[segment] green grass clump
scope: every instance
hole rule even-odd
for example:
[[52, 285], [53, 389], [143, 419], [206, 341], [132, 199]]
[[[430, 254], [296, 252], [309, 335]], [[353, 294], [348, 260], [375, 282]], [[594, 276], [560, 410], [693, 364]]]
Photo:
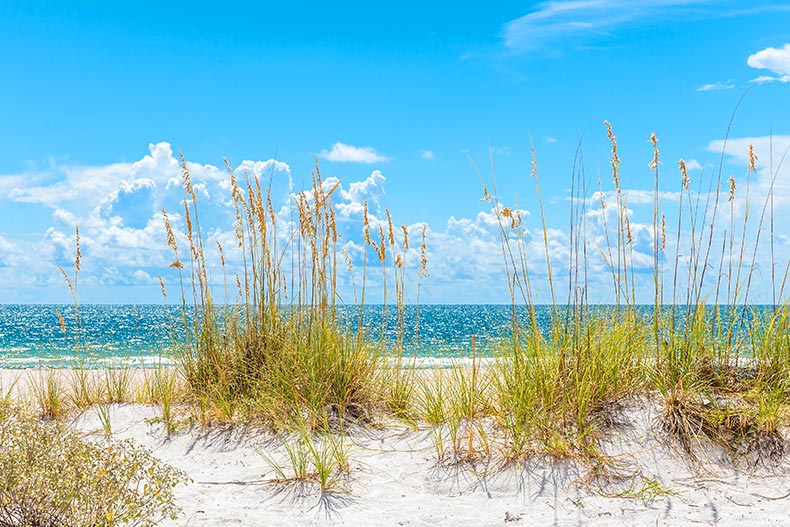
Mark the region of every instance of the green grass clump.
[[[348, 321], [339, 318], [337, 279], [341, 253], [332, 196], [340, 183], [325, 183], [316, 167], [311, 189], [293, 196], [295, 227], [283, 226], [274, 209], [270, 194], [257, 178], [247, 176], [245, 187], [240, 186], [230, 164], [231, 195], [235, 208], [235, 247], [229, 252], [217, 241], [221, 264], [212, 276], [200, 227], [197, 201], [186, 164], [182, 159], [188, 260], [182, 262], [174, 230], [165, 212], [168, 243], [176, 257], [171, 267], [178, 269], [187, 339], [179, 351], [180, 366], [204, 421], [262, 420], [273, 427], [296, 428], [306, 419], [309, 426], [320, 428], [344, 421], [368, 421], [387, 405], [387, 391], [382, 384], [381, 344], [364, 339], [361, 325], [352, 333]], [[365, 206], [365, 246], [359, 304], [364, 310], [368, 247], [372, 249], [381, 266], [385, 302], [388, 275], [395, 288], [398, 310], [402, 315], [404, 252], [408, 247], [407, 229], [403, 227], [402, 242], [398, 244], [389, 212], [387, 225], [372, 229]], [[244, 271], [230, 276], [225, 261], [232, 253]], [[216, 272], [222, 275], [224, 302], [217, 305]], [[353, 267], [350, 257], [345, 253], [348, 266]]]
[[177, 519], [181, 511], [174, 503], [173, 488], [186, 480], [185, 474], [158, 461], [146, 450], [130, 442], [92, 442], [61, 423], [11, 416], [0, 421], [0, 527], [123, 526], [154, 526], [164, 519]]

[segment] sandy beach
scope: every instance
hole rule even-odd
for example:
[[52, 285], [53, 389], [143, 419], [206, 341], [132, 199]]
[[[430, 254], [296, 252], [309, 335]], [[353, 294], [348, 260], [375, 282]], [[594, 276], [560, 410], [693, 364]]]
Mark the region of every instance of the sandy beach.
[[[624, 406], [602, 448], [611, 461], [599, 475], [588, 464], [538, 457], [505, 467], [482, 462], [439, 463], [434, 445], [435, 430], [423, 425], [414, 427], [392, 420], [349, 430], [345, 439], [349, 449], [350, 473], [323, 495], [314, 481], [280, 482], [272, 462], [287, 467], [287, 453], [281, 440], [261, 430], [241, 426], [205, 428], [188, 422], [186, 411], [182, 409], [183, 422], [172, 436], [165, 433], [158, 405], [110, 404], [113, 439], [130, 439], [153, 451], [156, 457], [186, 472], [192, 481], [176, 488], [177, 503], [185, 512], [179, 520], [162, 525], [203, 526], [240, 525], [246, 526], [357, 525], [406, 526], [507, 525], [787, 525], [790, 473], [786, 463], [767, 459], [747, 471], [745, 463], [735, 465], [711, 446], [703, 447], [704, 456], [695, 464], [664, 436], [657, 422], [659, 407], [654, 401], [639, 398]], [[104, 440], [99, 413], [89, 409], [68, 418], [72, 426], [99, 441]], [[14, 378], [22, 379], [15, 389], [22, 389], [24, 379], [38, 372], [0, 371], [5, 390]]]
[[[180, 520], [166, 525], [214, 526], [227, 525], [286, 526], [309, 525], [380, 525], [384, 526], [527, 525], [787, 525], [790, 473], [785, 465], [749, 473], [713, 458], [691, 467], [678, 452], [658, 439], [654, 432], [655, 408], [646, 403], [628, 409], [624, 416], [630, 422], [613, 435], [607, 446], [623, 479], [602, 487], [589, 480], [589, 468], [572, 463], [545, 459], [528, 460], [524, 465], [486, 472], [484, 466], [438, 464], [429, 431], [409, 429], [395, 423], [378, 430], [356, 430], [349, 435], [352, 473], [340, 490], [322, 496], [312, 483], [274, 483], [275, 475], [261, 453], [280, 460], [286, 456], [283, 447], [269, 436], [243, 429], [185, 430], [168, 438], [155, 422], [159, 410], [153, 406], [124, 404], [112, 406], [114, 438], [130, 438], [148, 447], [162, 460], [187, 472], [193, 482], [177, 489], [177, 499], [185, 514]], [[74, 420], [75, 428], [101, 435], [97, 414], [89, 411]], [[616, 497], [619, 492], [633, 497]], [[649, 487], [655, 481], [661, 489]]]
[[[163, 525], [206, 526], [235, 525], [275, 526], [320, 525], [569, 525], [787, 525], [790, 473], [786, 464], [767, 460], [751, 470], [734, 464], [712, 448], [705, 449], [707, 456], [694, 464], [662, 435], [656, 420], [659, 410], [657, 403], [644, 399], [627, 404], [617, 419], [618, 423], [602, 445], [611, 461], [599, 479], [588, 464], [538, 457], [502, 468], [481, 462], [439, 463], [429, 427], [411, 427], [395, 420], [379, 423], [374, 427], [357, 427], [347, 432], [351, 472], [333, 487], [332, 492], [321, 494], [315, 482], [280, 482], [271, 462], [287, 464], [287, 453], [280, 440], [260, 430], [241, 426], [204, 428], [184, 421], [175, 434], [167, 436], [160, 419], [161, 411], [157, 405], [131, 404], [110, 404], [113, 439], [130, 439], [152, 450], [159, 459], [186, 472], [192, 481], [176, 489], [177, 504], [185, 510], [181, 519]], [[104, 436], [98, 413], [90, 409], [69, 418], [72, 426], [102, 441]], [[6, 390], [12, 378], [27, 378], [36, 371], [24, 373], [3, 370], [1, 377]]]

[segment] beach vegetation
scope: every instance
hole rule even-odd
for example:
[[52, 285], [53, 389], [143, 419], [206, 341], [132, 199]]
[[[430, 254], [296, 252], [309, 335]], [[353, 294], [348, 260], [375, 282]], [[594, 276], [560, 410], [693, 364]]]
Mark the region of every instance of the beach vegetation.
[[[268, 184], [257, 176], [244, 174], [240, 179], [228, 163], [231, 193], [235, 211], [235, 247], [217, 246], [221, 264], [214, 268], [207, 260], [207, 252], [198, 214], [198, 203], [186, 162], [182, 159], [186, 248], [180, 248], [168, 215], [164, 212], [167, 240], [175, 258], [171, 266], [178, 275], [187, 339], [178, 345], [179, 367], [204, 420], [215, 419], [222, 422], [256, 419], [276, 429], [291, 428], [305, 420], [311, 428], [322, 429], [345, 422], [370, 421], [388, 402], [394, 407], [401, 405], [397, 389], [383, 390], [397, 386], [403, 376], [398, 366], [383, 384], [382, 343], [365, 339], [361, 319], [356, 332], [338, 313], [337, 275], [343, 263], [333, 200], [340, 181], [322, 179], [318, 166], [312, 176], [312, 189], [293, 195], [290, 204], [294, 224], [286, 227], [273, 206]], [[395, 229], [390, 215], [386, 224], [372, 226], [365, 211], [365, 249], [362, 259], [362, 284], [358, 291], [360, 311], [364, 309], [368, 265], [380, 265], [385, 300], [389, 276], [400, 313], [403, 305], [403, 248], [407, 243]], [[240, 261], [242, 273], [231, 273], [225, 260], [233, 254]], [[215, 283], [221, 282], [224, 300], [218, 303]]]
[[176, 520], [181, 512], [174, 502], [173, 488], [187, 480], [184, 473], [160, 462], [148, 451], [129, 441], [122, 442], [89, 440], [63, 423], [19, 416], [10, 416], [0, 421], [0, 527], [106, 526], [153, 526], [165, 519]]

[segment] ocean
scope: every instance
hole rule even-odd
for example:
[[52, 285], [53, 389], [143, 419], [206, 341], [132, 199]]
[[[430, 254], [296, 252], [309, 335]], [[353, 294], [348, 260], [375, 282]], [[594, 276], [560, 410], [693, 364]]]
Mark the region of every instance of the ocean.
[[[174, 343], [184, 341], [184, 330], [180, 307], [157, 305], [81, 305], [75, 317], [74, 307], [67, 305], [0, 305], [0, 368], [65, 367], [77, 364], [96, 366], [149, 366], [171, 360]], [[475, 335], [478, 353], [488, 353], [498, 340], [509, 334], [512, 307], [505, 305], [426, 305], [422, 306], [406, 306], [404, 314], [404, 347], [407, 353], [425, 357], [447, 358], [469, 356], [471, 352], [471, 338]], [[394, 306], [371, 305], [365, 307], [362, 320], [368, 338], [378, 341], [385, 326], [384, 338], [387, 345], [392, 346], [397, 342], [397, 315]], [[341, 315], [351, 328], [358, 328], [359, 312], [355, 306], [340, 308]], [[58, 314], [64, 318], [62, 326]], [[549, 311], [542, 308], [548, 318]]]
[[[174, 344], [183, 341], [185, 335], [180, 307], [157, 305], [84, 305], [79, 307], [76, 317], [73, 305], [0, 305], [0, 368], [66, 367], [78, 364], [99, 367], [148, 366], [171, 362]], [[440, 359], [470, 357], [473, 334], [476, 342], [475, 354], [492, 355], [500, 341], [510, 336], [512, 309], [509, 305], [414, 305], [404, 308], [404, 354], [430, 359]], [[383, 327], [385, 344], [392, 350], [398, 339], [397, 313], [393, 306], [371, 305], [364, 308], [362, 324], [369, 339], [378, 341]], [[359, 312], [355, 306], [340, 307], [341, 317], [350, 328], [358, 328]], [[538, 324], [545, 332], [550, 324], [553, 309], [549, 306], [535, 306]], [[652, 306], [644, 306], [639, 309], [647, 317], [652, 315]], [[526, 321], [527, 311], [522, 308], [517, 311], [520, 319]], [[58, 314], [64, 318], [62, 326]], [[602, 305], [599, 309], [612, 309]]]

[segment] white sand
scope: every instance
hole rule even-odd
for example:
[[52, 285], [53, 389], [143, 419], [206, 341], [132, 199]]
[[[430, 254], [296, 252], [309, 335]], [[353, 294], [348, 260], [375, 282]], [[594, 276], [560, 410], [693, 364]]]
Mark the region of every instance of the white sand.
[[[130, 438], [153, 450], [158, 458], [187, 472], [194, 482], [176, 488], [177, 502], [185, 510], [182, 519], [163, 525], [214, 526], [234, 525], [251, 526], [354, 525], [421, 526], [555, 525], [559, 526], [658, 525], [790, 525], [790, 476], [787, 464], [750, 473], [717, 459], [713, 452], [701, 467], [691, 467], [678, 452], [666, 444], [656, 424], [657, 406], [643, 401], [626, 410], [621, 419], [626, 423], [613, 433], [604, 449], [615, 458], [617, 472], [627, 477], [606, 487], [612, 495], [630, 488], [637, 491], [654, 479], [665, 493], [652, 497], [648, 491], [640, 498], [602, 496], [597, 485], [584, 483], [590, 469], [578, 465], [538, 459], [519, 466], [484, 474], [480, 467], [438, 465], [429, 430], [411, 430], [395, 423], [380, 430], [355, 430], [350, 436], [351, 476], [345, 491], [321, 496], [314, 484], [288, 486], [271, 482], [277, 476], [260, 452], [278, 460], [286, 456], [281, 444], [266, 434], [243, 429], [183, 430], [167, 439], [158, 420], [158, 406], [125, 404], [111, 406], [113, 436], [120, 439]], [[89, 410], [73, 420], [75, 428], [100, 435], [102, 429], [97, 412]]]
[[[321, 497], [314, 485], [288, 487], [266, 481], [276, 476], [258, 452], [282, 458], [283, 446], [265, 435], [233, 430], [183, 432], [166, 439], [160, 425], [148, 423], [159, 414], [157, 407], [137, 405], [114, 405], [111, 419], [116, 438], [132, 438], [151, 449], [163, 460], [188, 472], [194, 483], [176, 489], [178, 501], [186, 516], [171, 525], [213, 526], [228, 525], [260, 526], [317, 525], [429, 525], [433, 526], [480, 525], [788, 525], [790, 521], [790, 498], [776, 499], [790, 492], [790, 473], [785, 466], [753, 475], [710, 459], [701, 470], [690, 468], [674, 450], [655, 438], [654, 411], [647, 402], [625, 413], [631, 423], [614, 436], [607, 448], [616, 457], [623, 473], [641, 470], [641, 474], [610, 486], [612, 493], [632, 486], [643, 488], [645, 478], [655, 478], [669, 494], [641, 499], [602, 496], [581, 481], [588, 469], [566, 463], [533, 461], [522, 467], [513, 467], [484, 476], [463, 466], [439, 467], [429, 432], [392, 428], [380, 431], [358, 431], [352, 435], [352, 472], [347, 491]], [[89, 411], [75, 421], [75, 426], [86, 431], [101, 430], [97, 415]]]

